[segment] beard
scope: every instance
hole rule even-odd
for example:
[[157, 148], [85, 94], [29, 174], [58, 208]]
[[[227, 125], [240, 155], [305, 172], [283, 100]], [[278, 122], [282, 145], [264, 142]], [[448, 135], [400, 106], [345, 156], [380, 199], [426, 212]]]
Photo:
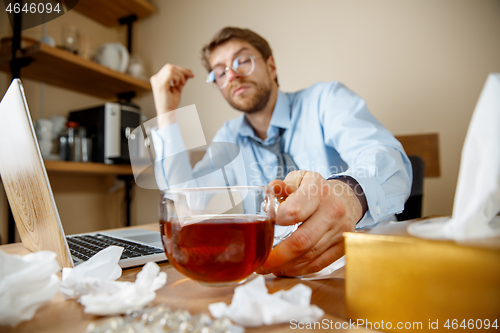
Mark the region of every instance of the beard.
[[[231, 85], [229, 91], [231, 92], [227, 98], [228, 103], [234, 108], [245, 113], [249, 114], [258, 112], [262, 110], [266, 106], [269, 101], [271, 94], [271, 85], [260, 84], [260, 85], [255, 82], [249, 81], [234, 81]], [[232, 94], [234, 88], [241, 84], [249, 85], [252, 87], [246, 91], [242, 94], [234, 97]]]

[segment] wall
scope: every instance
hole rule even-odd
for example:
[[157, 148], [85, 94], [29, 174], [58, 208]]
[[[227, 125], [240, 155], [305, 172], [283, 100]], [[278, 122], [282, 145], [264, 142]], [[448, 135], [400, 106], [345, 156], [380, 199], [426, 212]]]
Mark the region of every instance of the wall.
[[[135, 25], [134, 51], [144, 59], [151, 74], [159, 70], [164, 63], [170, 62], [192, 69], [196, 76], [185, 88], [181, 106], [196, 104], [208, 142], [223, 122], [240, 115], [224, 102], [217, 90], [205, 84], [206, 73], [200, 63], [200, 47], [220, 28], [231, 25], [253, 29], [268, 40], [274, 52], [281, 90], [296, 91], [319, 81], [339, 80], [365, 99], [371, 112], [394, 134], [406, 134], [439, 132], [440, 140], [442, 177], [426, 178], [424, 185], [424, 215], [451, 213], [461, 149], [470, 118], [488, 73], [500, 71], [500, 44], [497, 39], [500, 28], [500, 2], [496, 0], [378, 0], [308, 0], [256, 0], [249, 2], [234, 0], [154, 0], [158, 12]], [[79, 232], [114, 225], [107, 217], [116, 218], [116, 210], [109, 207], [120, 203], [122, 192], [114, 192], [113, 180], [89, 177], [85, 179], [51, 174], [51, 180], [66, 232]], [[74, 11], [47, 24], [47, 33], [60, 40], [62, 26], [72, 24], [91, 34], [94, 50], [100, 42], [125, 41], [123, 28], [107, 29]], [[57, 88], [45, 86], [44, 115], [63, 114], [72, 109], [100, 104], [103, 100]], [[133, 223], [151, 223], [157, 220], [157, 192], [136, 188]], [[26, 80], [25, 84], [34, 120], [40, 116], [40, 84]], [[152, 95], [137, 99], [148, 117], [154, 117]], [[0, 36], [10, 35], [10, 29], [3, 11], [0, 15]], [[41, 30], [40, 26], [24, 33], [29, 36], [41, 38]], [[5, 91], [9, 77], [1, 73], [0, 90]]]
[[[55, 199], [66, 233], [71, 234], [121, 226], [124, 222], [124, 184], [116, 183], [114, 177], [98, 176], [58, 174], [50, 173], [49, 176]], [[67, 116], [68, 111], [102, 104], [105, 100], [68, 90], [59, 88], [22, 78], [22, 69], [21, 75], [33, 121], [43, 117], [48, 118], [53, 115], [60, 115]], [[106, 42], [125, 41], [125, 30], [121, 28], [107, 28], [82, 15], [75, 11], [72, 11], [46, 24], [46, 34], [53, 37], [58, 45], [62, 45], [62, 31], [65, 26], [76, 26], [83, 32], [90, 35], [92, 48], [95, 53], [99, 44]], [[3, 241], [6, 241], [7, 208], [4, 200], [5, 193], [2, 188], [0, 195], [0, 232]], [[2, 3], [0, 17], [0, 38], [12, 35], [12, 31]], [[42, 26], [22, 31], [23, 36], [39, 39], [42, 37]], [[0, 72], [0, 89], [2, 96], [10, 83], [10, 74]]]
[[[424, 215], [439, 214], [451, 214], [460, 158], [461, 149], [470, 118], [488, 73], [500, 71], [500, 44], [498, 40], [500, 28], [500, 2], [495, 0], [413, 0], [409, 1], [383, 0], [376, 1], [364, 0], [341, 1], [323, 0], [302, 1], [294, 0], [253, 1], [248, 4], [232, 0], [205, 1], [201, 0], [179, 1], [155, 1], [158, 11], [155, 16], [138, 26], [136, 44], [150, 62], [152, 71], [158, 71], [164, 63], [170, 62], [192, 69], [196, 77], [185, 88], [180, 106], [196, 104], [206, 136], [209, 141], [225, 120], [238, 116], [219, 95], [218, 91], [205, 83], [206, 72], [200, 62], [200, 49], [218, 29], [230, 25], [250, 28], [265, 37], [272, 47], [276, 61], [280, 88], [284, 91], [293, 91], [305, 88], [318, 81], [338, 80], [363, 97], [372, 113], [395, 135], [439, 132], [442, 177], [426, 178], [424, 185]], [[148, 109], [153, 108], [152, 99], [142, 99], [141, 104]]]

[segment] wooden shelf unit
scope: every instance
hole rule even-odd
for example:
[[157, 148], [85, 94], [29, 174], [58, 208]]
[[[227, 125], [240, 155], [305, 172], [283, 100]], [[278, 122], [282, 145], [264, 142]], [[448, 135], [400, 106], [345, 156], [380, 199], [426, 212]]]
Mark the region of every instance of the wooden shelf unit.
[[148, 0], [81, 0], [74, 8], [75, 10], [92, 19], [108, 27], [120, 26], [119, 19], [133, 15], [136, 15], [139, 20], [150, 15], [156, 11], [154, 7]]
[[132, 169], [130, 165], [109, 164], [97, 163], [68, 162], [68, 161], [44, 161], [45, 167], [48, 172], [75, 173], [81, 174], [104, 175], [133, 175]]
[[[22, 13], [16, 13], [14, 19], [12, 47], [16, 49], [13, 62], [13, 51], [6, 54], [0, 54], [0, 71], [10, 72], [13, 77], [24, 77], [68, 89], [106, 99], [115, 99], [120, 95], [136, 96], [152, 91], [150, 83], [110, 69], [89, 60], [83, 59], [72, 53], [40, 43], [23, 48], [19, 48], [22, 36], [20, 24]], [[128, 25], [128, 49], [131, 53], [132, 29], [132, 22], [150, 15], [155, 12], [154, 6], [146, 0], [82, 0], [75, 6], [75, 10], [108, 27], [118, 26], [122, 24]], [[133, 173], [130, 165], [109, 165], [98, 163], [84, 163], [53, 161], [45, 161], [45, 165], [48, 172], [103, 175], [115, 175], [125, 180], [126, 184], [126, 209], [127, 225], [130, 225], [131, 207], [131, 192], [133, 180]], [[9, 213], [8, 232], [8, 243], [15, 242], [15, 224], [13, 216]], [[19, 61], [20, 58], [30, 58], [30, 63], [26, 65]]]
[[[80, 92], [106, 99], [111, 99], [116, 98], [118, 94], [134, 91], [138, 95], [151, 91], [151, 87], [150, 83], [110, 69], [90, 60], [83, 59], [77, 55], [71, 53], [42, 43], [38, 43], [18, 51], [17, 57], [28, 57], [32, 59], [31, 63], [22, 69], [22, 76], [31, 79], [47, 83], [55, 86]], [[12, 58], [10, 54], [5, 54], [0, 56], [0, 70], [8, 72], [10, 69], [9, 65]]]

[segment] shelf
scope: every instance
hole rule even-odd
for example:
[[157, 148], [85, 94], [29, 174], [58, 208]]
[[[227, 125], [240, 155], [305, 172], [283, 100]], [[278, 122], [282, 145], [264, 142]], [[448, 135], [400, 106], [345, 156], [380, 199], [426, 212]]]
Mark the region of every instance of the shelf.
[[[76, 55], [61, 49], [55, 48], [42, 43], [38, 43], [18, 51], [17, 57], [28, 57], [33, 60], [29, 65], [21, 69], [21, 77], [27, 78], [47, 83], [56, 86], [84, 93], [106, 99], [116, 99], [118, 94], [132, 91], [139, 95], [152, 91], [150, 83], [110, 69], [90, 60], [83, 59]], [[10, 72], [10, 67], [11, 54], [4, 54], [0, 56], [0, 70]]]
[[132, 169], [130, 165], [120, 165], [97, 163], [65, 162], [67, 161], [46, 161], [44, 162], [47, 172], [79, 173], [80, 174], [108, 175], [133, 175]]
[[148, 0], [85, 0], [79, 2], [74, 8], [75, 10], [92, 19], [106, 26], [111, 27], [119, 25], [119, 19], [132, 15], [136, 15], [138, 19], [140, 19], [150, 15], [156, 11], [154, 7]]

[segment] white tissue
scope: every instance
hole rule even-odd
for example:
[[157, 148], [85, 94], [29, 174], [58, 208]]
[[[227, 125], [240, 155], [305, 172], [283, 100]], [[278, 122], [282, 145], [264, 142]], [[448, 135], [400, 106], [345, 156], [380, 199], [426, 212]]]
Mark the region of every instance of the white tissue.
[[60, 267], [57, 262], [55, 252], [43, 251], [28, 254], [24, 256], [10, 255], [0, 251], [0, 325], [6, 325], [15, 326], [22, 321], [29, 320], [34, 316], [38, 308], [56, 295], [60, 282], [56, 274], [60, 271]]
[[156, 296], [155, 291], [162, 287], [166, 282], [167, 277], [166, 273], [162, 272], [157, 264], [152, 262], [147, 263], [137, 275], [135, 283], [115, 281], [121, 274], [121, 269], [118, 264], [123, 248], [115, 246], [111, 246], [96, 254], [86, 262], [72, 269], [63, 269], [63, 280], [60, 291], [66, 298], [79, 297], [79, 302], [85, 307], [84, 312], [89, 314], [102, 315], [115, 315], [141, 309], [153, 300]]
[[84, 313], [99, 315], [110, 315], [123, 314], [129, 311], [133, 311], [141, 309], [157, 297], [155, 291], [162, 287], [166, 282], [167, 277], [165, 272], [160, 272], [159, 266], [153, 262], [148, 262], [138, 274], [135, 283], [127, 282], [116, 282], [97, 280], [90, 281], [87, 285], [89, 289], [89, 294], [85, 295], [80, 298], [80, 303], [85, 306]]
[[446, 222], [439, 218], [433, 223], [425, 223], [414, 225], [407, 230], [413, 235], [428, 238], [447, 238], [457, 240], [490, 237], [500, 234], [500, 228], [494, 228], [491, 222], [500, 210], [500, 74], [490, 74], [487, 80], [477, 104], [469, 126], [462, 153], [459, 176], [455, 195], [452, 218]]
[[273, 294], [269, 294], [265, 284], [264, 276], [258, 276], [257, 278], [243, 285], [236, 288], [230, 305], [228, 307], [225, 302], [214, 303], [209, 305], [209, 310], [214, 318], [218, 318], [227, 317], [238, 324], [249, 327], [254, 327], [288, 322], [293, 319], [303, 322], [311, 322], [319, 320], [324, 314], [324, 311], [314, 305], [310, 305], [310, 301], [312, 289], [302, 284], [298, 284], [288, 291], [280, 291]]
[[65, 299], [74, 298], [90, 293], [89, 292], [87, 284], [97, 283], [94, 281], [114, 281], [121, 276], [122, 271], [118, 263], [124, 247], [110, 246], [109, 247], [97, 253], [87, 261], [73, 268], [63, 268], [62, 277], [62, 283], [59, 290]]

